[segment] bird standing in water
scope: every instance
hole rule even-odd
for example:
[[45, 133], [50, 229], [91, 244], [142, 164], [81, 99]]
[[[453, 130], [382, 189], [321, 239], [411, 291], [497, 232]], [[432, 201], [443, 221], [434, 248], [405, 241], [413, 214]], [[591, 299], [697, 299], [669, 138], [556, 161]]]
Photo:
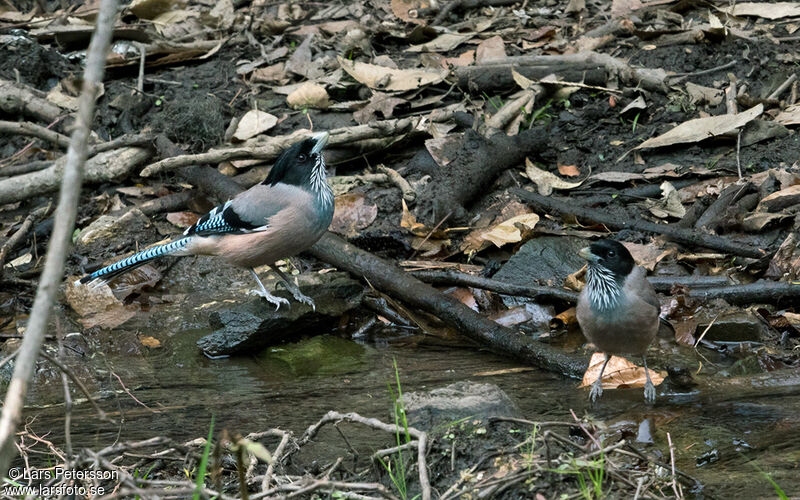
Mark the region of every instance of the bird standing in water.
[[645, 270], [637, 265], [625, 246], [615, 240], [601, 240], [581, 250], [580, 255], [588, 261], [586, 285], [579, 296], [576, 314], [578, 322], [586, 338], [605, 354], [605, 359], [599, 376], [590, 389], [590, 399], [593, 404], [602, 394], [602, 376], [611, 355], [634, 355], [642, 357], [646, 375], [644, 394], [645, 400], [651, 403], [655, 401], [656, 393], [647, 369], [646, 354], [648, 347], [656, 336], [659, 328], [660, 305], [655, 291], [647, 279]]
[[326, 170], [322, 151], [327, 142], [329, 134], [324, 132], [294, 144], [281, 155], [270, 171], [265, 181], [250, 188], [225, 203], [214, 208], [186, 230], [180, 239], [142, 251], [96, 271], [80, 279], [75, 283], [104, 282], [162, 256], [210, 255], [219, 257], [231, 264], [250, 269], [259, 286], [253, 293], [263, 297], [278, 308], [283, 304], [289, 305], [289, 300], [269, 294], [253, 268], [269, 264], [283, 281], [296, 300], [315, 307], [312, 299], [301, 293], [297, 286], [273, 264], [277, 261], [295, 255], [309, 248], [324, 234], [331, 222], [334, 209], [333, 193], [326, 181]]

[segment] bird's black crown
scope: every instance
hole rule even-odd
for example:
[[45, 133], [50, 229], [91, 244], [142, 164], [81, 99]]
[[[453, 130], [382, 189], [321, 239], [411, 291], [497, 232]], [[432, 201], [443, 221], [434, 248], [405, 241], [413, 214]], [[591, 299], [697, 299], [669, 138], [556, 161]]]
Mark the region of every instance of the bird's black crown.
[[307, 138], [296, 143], [283, 152], [270, 171], [263, 184], [274, 186], [278, 182], [298, 186], [308, 186], [311, 182], [312, 173], [315, 167], [324, 169], [324, 161], [321, 149], [318, 145], [320, 139], [312, 138]]
[[590, 245], [589, 249], [596, 259], [594, 264], [604, 267], [618, 276], [623, 277], [627, 276], [635, 267], [635, 262], [632, 256], [626, 247], [617, 241], [608, 239], [598, 241]]

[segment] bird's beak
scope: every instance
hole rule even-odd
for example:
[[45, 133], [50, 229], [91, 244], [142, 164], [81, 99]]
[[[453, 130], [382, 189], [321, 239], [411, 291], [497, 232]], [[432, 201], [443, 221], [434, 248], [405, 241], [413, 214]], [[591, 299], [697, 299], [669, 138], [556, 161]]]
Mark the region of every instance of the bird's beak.
[[322, 132], [314, 135], [313, 138], [316, 142], [312, 150], [312, 154], [319, 154], [323, 149], [326, 145], [329, 139], [330, 134], [326, 131], [327, 132]]
[[580, 256], [585, 259], [591, 263], [596, 263], [598, 259], [596, 255], [592, 253], [589, 247], [585, 247], [580, 250], [579, 253]]

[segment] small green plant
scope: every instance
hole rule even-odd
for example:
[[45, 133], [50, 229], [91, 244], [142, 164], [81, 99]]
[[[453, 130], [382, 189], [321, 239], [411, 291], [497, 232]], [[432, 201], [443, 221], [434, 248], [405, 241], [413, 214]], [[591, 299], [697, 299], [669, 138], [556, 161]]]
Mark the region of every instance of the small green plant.
[[640, 113], [637, 113], [634, 118], [632, 124], [632, 133], [636, 133], [635, 132], [639, 118], [640, 118]]
[[[141, 479], [147, 479], [147, 478], [149, 474], [155, 466], [155, 462], [144, 474]], [[138, 467], [134, 472], [133, 476], [135, 481], [139, 476], [139, 472]], [[140, 496], [139, 495], [135, 495], [135, 500], [140, 500]]]
[[193, 496], [193, 500], [200, 500], [200, 492], [203, 488], [205, 483], [205, 478], [207, 471], [208, 461], [210, 453], [213, 434], [214, 422], [214, 416], [212, 416], [206, 444], [205, 445], [197, 473], [196, 482], [196, 490]]
[[[387, 383], [393, 402], [394, 416], [394, 421], [396, 429], [396, 446], [399, 447], [412, 441], [408, 431], [408, 426], [402, 394], [402, 389], [399, 376], [399, 370], [397, 366], [396, 359], [393, 359], [393, 364], [395, 375], [396, 393], [391, 384]], [[380, 462], [387, 472], [397, 492], [402, 500], [408, 500], [405, 464], [403, 456], [402, 449], [398, 449], [389, 459], [380, 459]]]
[[539, 424], [535, 424], [529, 432], [525, 442], [523, 457], [529, 474], [532, 468], [534, 460], [536, 447], [535, 442], [539, 428]]
[[556, 469], [550, 471], [561, 474], [570, 474], [575, 476], [578, 484], [578, 488], [582, 498], [586, 500], [597, 500], [605, 497], [605, 493], [603, 490], [603, 483], [605, 479], [605, 456], [601, 454], [597, 459], [589, 461], [581, 459], [573, 459], [570, 464], [563, 464]]
[[789, 498], [782, 488], [778, 484], [772, 477], [771, 475], [764, 471], [759, 468], [754, 462], [750, 462], [751, 464], [759, 473], [762, 476], [770, 483], [774, 490], [779, 500], [789, 500]]
[[487, 102], [494, 108], [495, 112], [499, 111], [503, 107], [504, 103], [500, 96], [495, 96], [491, 97], [485, 92], [482, 93]]

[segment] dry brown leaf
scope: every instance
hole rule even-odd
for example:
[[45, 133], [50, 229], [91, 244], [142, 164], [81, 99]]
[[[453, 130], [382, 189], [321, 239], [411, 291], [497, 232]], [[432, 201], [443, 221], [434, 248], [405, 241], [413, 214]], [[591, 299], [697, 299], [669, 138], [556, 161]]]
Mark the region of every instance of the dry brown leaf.
[[319, 109], [325, 109], [330, 105], [328, 93], [323, 86], [310, 82], [306, 82], [287, 96], [287, 104], [294, 109], [312, 108]]
[[353, 113], [353, 117], [357, 122], [362, 124], [367, 123], [375, 119], [378, 112], [382, 113], [384, 120], [393, 117], [394, 108], [399, 105], [407, 103], [406, 99], [392, 96], [388, 94], [375, 91], [368, 104], [363, 108]]
[[252, 73], [252, 81], [254, 82], [286, 84], [289, 80], [289, 78], [285, 71], [283, 62], [279, 62], [279, 63], [265, 67], [255, 69]]
[[477, 64], [493, 60], [504, 59], [506, 55], [504, 48], [504, 42], [501, 36], [497, 35], [480, 42], [476, 49], [475, 59]]
[[675, 331], [675, 339], [678, 344], [689, 346], [694, 346], [696, 342], [694, 335], [697, 327], [697, 321], [690, 318], [680, 321], [672, 321], [672, 324]]
[[174, 212], [168, 213], [166, 217], [167, 221], [180, 228], [186, 228], [192, 226], [198, 220], [200, 216], [196, 213], [188, 211], [184, 211], [180, 212]]
[[576, 307], [572, 307], [557, 315], [551, 320], [550, 324], [551, 328], [560, 328], [567, 327], [571, 325], [577, 324]]
[[141, 19], [152, 19], [173, 9], [175, 5], [175, 0], [133, 0], [128, 8], [135, 16]]
[[237, 125], [233, 138], [243, 141], [260, 134], [274, 127], [278, 121], [277, 117], [269, 113], [258, 110], [250, 110], [243, 116]]
[[660, 186], [662, 193], [662, 199], [657, 201], [649, 199], [645, 200], [645, 204], [647, 205], [650, 212], [655, 216], [661, 218], [673, 217], [677, 218], [681, 218], [686, 214], [686, 210], [683, 206], [681, 202], [680, 196], [677, 191], [671, 183], [664, 181]]
[[574, 165], [558, 165], [558, 171], [560, 175], [571, 177], [575, 177], [580, 175], [579, 169]]
[[[643, 388], [646, 382], [646, 378], [644, 368], [638, 366], [624, 358], [616, 356], [612, 356], [604, 371], [603, 376], [602, 385], [603, 389], [630, 388]], [[583, 377], [580, 388], [589, 387], [598, 379], [604, 360], [604, 354], [597, 352], [592, 355], [588, 368]], [[665, 374], [648, 369], [651, 380], [656, 387], [661, 384], [665, 378]]]
[[448, 236], [443, 231], [438, 230], [431, 235], [431, 229], [425, 225], [417, 221], [416, 217], [409, 210], [405, 201], [406, 200], [401, 200], [402, 208], [402, 212], [400, 225], [414, 235], [424, 238], [430, 236], [440, 238], [445, 238]]
[[638, 9], [642, 7], [642, 4], [640, 0], [613, 0], [611, 6], [611, 18], [626, 17], [633, 11]]
[[358, 235], [358, 231], [366, 228], [376, 219], [378, 211], [378, 206], [370, 202], [363, 193], [348, 193], [336, 197], [334, 214], [330, 227], [331, 231], [342, 235], [349, 238]]
[[337, 59], [343, 70], [357, 81], [373, 89], [389, 91], [404, 91], [417, 89], [426, 85], [440, 83], [450, 72], [444, 68], [435, 70], [409, 69], [395, 69], [371, 64], [347, 60], [338, 55]]
[[149, 348], [161, 348], [161, 342], [154, 337], [150, 336], [143, 336], [138, 338], [142, 345]]
[[480, 229], [473, 231], [466, 236], [461, 246], [461, 250], [465, 253], [479, 252], [492, 244], [499, 248], [508, 243], [516, 243], [522, 241], [526, 234], [533, 230], [539, 220], [539, 216], [534, 213], [527, 213], [512, 217], [487, 229]]
[[693, 119], [680, 124], [664, 134], [647, 140], [633, 149], [656, 148], [676, 144], [698, 142], [705, 139], [725, 134], [735, 130], [745, 125], [759, 116], [763, 113], [763, 105], [759, 104], [743, 112], [735, 115], [724, 115]]
[[724, 7], [719, 10], [737, 16], [752, 16], [770, 19], [780, 19], [786, 17], [796, 17], [800, 16], [800, 3], [796, 2], [766, 2], [762, 3], [748, 2], [737, 3], [732, 7]]
[[757, 211], [766, 212], [776, 212], [788, 207], [796, 205], [800, 202], [800, 185], [794, 185], [771, 194], [763, 198], [757, 207]]
[[417, 24], [426, 24], [423, 19], [416, 18], [409, 15], [409, 10], [423, 9], [430, 8], [430, 0], [391, 0], [391, 9], [394, 15], [406, 22], [409, 22]]
[[650, 271], [653, 271], [657, 263], [667, 256], [674, 252], [674, 249], [665, 249], [657, 247], [654, 243], [641, 244], [626, 242], [622, 242], [624, 246], [628, 249], [637, 264]]
[[454, 49], [474, 36], [474, 33], [445, 33], [438, 36], [434, 39], [428, 42], [416, 45], [412, 45], [404, 50], [408, 52], [447, 52]]
[[537, 185], [537, 191], [543, 196], [548, 196], [552, 193], [554, 189], [564, 190], [576, 188], [581, 185], [584, 181], [576, 182], [568, 182], [561, 179], [554, 174], [541, 169], [537, 167], [526, 157], [526, 168], [525, 172], [528, 178]]
[[686, 87], [687, 93], [688, 93], [693, 104], [708, 104], [711, 106], [715, 106], [721, 103], [724, 98], [724, 90], [701, 86], [687, 81]]
[[478, 305], [473, 293], [469, 288], [461, 287], [455, 287], [448, 290], [446, 293], [454, 297], [471, 309], [477, 312], [479, 310]]
[[474, 63], [475, 59], [475, 49], [471, 49], [464, 52], [457, 57], [444, 58], [443, 64], [459, 67], [468, 66]]
[[800, 104], [795, 104], [788, 107], [784, 110], [779, 113], [775, 118], [775, 122], [779, 123], [783, 125], [800, 125]]

